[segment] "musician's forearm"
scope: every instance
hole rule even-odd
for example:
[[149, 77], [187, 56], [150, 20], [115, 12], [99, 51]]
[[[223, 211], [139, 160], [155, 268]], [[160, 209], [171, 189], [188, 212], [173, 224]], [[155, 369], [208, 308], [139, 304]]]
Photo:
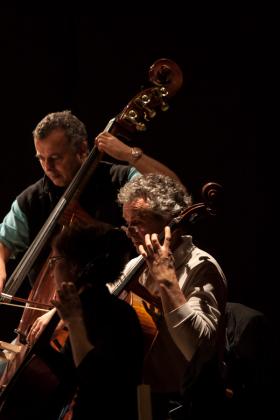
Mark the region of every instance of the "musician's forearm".
[[10, 256], [11, 252], [3, 243], [0, 243], [0, 292], [2, 292], [6, 278], [7, 275], [6, 270], [6, 264]]
[[141, 174], [145, 174], [153, 172], [154, 173], [160, 173], [169, 176], [179, 182], [181, 182], [177, 175], [176, 176], [175, 172], [168, 168], [167, 166], [160, 162], [143, 153], [141, 157], [135, 162], [131, 161], [129, 163], [135, 167]]

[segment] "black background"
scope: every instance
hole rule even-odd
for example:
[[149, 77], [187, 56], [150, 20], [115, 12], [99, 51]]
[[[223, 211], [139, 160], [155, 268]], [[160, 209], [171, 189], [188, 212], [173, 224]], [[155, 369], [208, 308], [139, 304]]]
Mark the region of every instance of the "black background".
[[184, 86], [170, 102], [170, 109], [156, 118], [145, 133], [139, 137], [138, 144], [148, 154], [163, 162], [176, 171], [196, 200], [200, 200], [200, 190], [204, 183], [211, 181], [219, 182], [224, 188], [221, 210], [217, 217], [203, 222], [197, 229], [196, 243], [213, 254], [223, 267], [229, 283], [229, 300], [244, 303], [270, 315], [270, 304], [258, 278], [257, 237], [261, 232], [260, 224], [262, 209], [262, 184], [258, 185], [256, 170], [255, 118], [257, 49], [256, 42], [256, 21], [253, 15], [196, 15], [178, 13], [172, 17], [167, 14], [147, 16], [143, 14], [119, 15], [79, 15], [69, 8], [63, 13], [25, 15], [6, 10], [1, 16], [0, 35], [1, 67], [1, 113], [0, 218], [4, 217], [17, 193], [41, 176], [41, 171], [34, 157], [32, 131], [37, 123], [49, 112], [71, 109], [86, 125], [91, 139], [102, 131], [109, 119], [118, 114], [137, 92], [148, 85], [148, 69], [155, 60], [163, 57], [173, 59], [181, 68], [184, 75]]

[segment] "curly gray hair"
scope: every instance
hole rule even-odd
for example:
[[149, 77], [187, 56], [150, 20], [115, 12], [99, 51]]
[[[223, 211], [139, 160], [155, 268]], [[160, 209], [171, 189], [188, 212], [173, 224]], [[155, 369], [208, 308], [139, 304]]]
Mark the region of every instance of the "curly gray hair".
[[61, 129], [65, 131], [65, 134], [68, 139], [70, 144], [74, 147], [78, 147], [85, 140], [87, 140], [88, 135], [85, 126], [76, 116], [72, 114], [70, 110], [66, 110], [64, 111], [51, 113], [47, 115], [38, 123], [33, 132], [33, 138], [42, 140], [48, 136], [53, 130], [57, 129]]
[[120, 190], [118, 194], [118, 202], [123, 205], [131, 202], [137, 199], [142, 198], [148, 203], [151, 210], [165, 218], [175, 217], [191, 205], [192, 201], [190, 196], [183, 185], [168, 176], [154, 173], [150, 173], [150, 174], [138, 176], [125, 184]]

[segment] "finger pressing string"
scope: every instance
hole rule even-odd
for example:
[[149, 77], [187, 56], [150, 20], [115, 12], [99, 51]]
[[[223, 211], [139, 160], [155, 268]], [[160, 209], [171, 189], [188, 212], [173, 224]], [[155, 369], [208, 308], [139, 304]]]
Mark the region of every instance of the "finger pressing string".
[[163, 239], [167, 242], [170, 242], [171, 240], [171, 231], [169, 226], [166, 226], [165, 229], [165, 238]]
[[151, 236], [151, 241], [154, 249], [156, 250], [160, 249], [160, 244], [158, 240], [158, 235], [155, 233], [154, 232]]
[[143, 245], [140, 245], [138, 249], [140, 255], [145, 259], [148, 257], [146, 256], [148, 256], [146, 251]]
[[153, 246], [151, 242], [151, 238], [149, 234], [146, 234], [145, 237], [145, 243], [146, 249], [149, 254], [153, 254], [154, 252]]

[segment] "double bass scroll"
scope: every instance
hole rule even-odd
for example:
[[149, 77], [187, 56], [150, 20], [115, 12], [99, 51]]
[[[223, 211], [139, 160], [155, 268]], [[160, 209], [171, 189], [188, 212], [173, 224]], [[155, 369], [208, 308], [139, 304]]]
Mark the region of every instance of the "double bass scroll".
[[168, 110], [169, 106], [167, 101], [170, 97], [174, 96], [181, 87], [183, 82], [183, 75], [179, 66], [173, 61], [169, 59], [162, 58], [154, 62], [149, 71], [149, 80], [154, 86], [143, 90], [137, 94], [115, 119], [115, 125], [113, 129], [113, 134], [119, 135], [119, 128], [121, 128], [121, 134], [125, 137], [129, 138], [129, 134], [137, 132], [142, 132], [146, 130], [149, 122], [157, 116], [158, 112], [164, 112]]

